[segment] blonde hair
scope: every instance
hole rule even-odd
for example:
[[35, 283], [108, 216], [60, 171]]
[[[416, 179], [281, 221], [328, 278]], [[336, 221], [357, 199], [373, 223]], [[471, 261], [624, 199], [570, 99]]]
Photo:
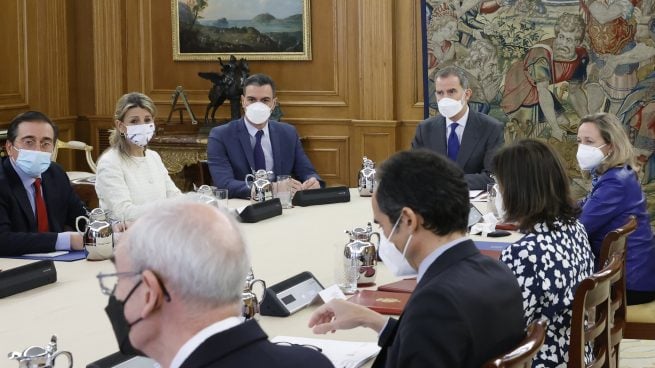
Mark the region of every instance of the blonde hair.
[[621, 123], [615, 115], [607, 113], [597, 113], [583, 117], [580, 122], [580, 125], [584, 123], [593, 123], [598, 129], [602, 138], [611, 148], [607, 156], [596, 169], [597, 174], [602, 174], [609, 169], [618, 166], [629, 165], [635, 170], [635, 156], [633, 147]]
[[[114, 116], [114, 120], [123, 121], [125, 115], [130, 108], [139, 107], [148, 111], [154, 118], [156, 114], [156, 108], [154, 103], [147, 95], [137, 92], [133, 92], [122, 95], [117, 102]], [[126, 137], [117, 129], [110, 130], [109, 142], [111, 147], [117, 149], [122, 156], [126, 157], [130, 157], [129, 144]]]

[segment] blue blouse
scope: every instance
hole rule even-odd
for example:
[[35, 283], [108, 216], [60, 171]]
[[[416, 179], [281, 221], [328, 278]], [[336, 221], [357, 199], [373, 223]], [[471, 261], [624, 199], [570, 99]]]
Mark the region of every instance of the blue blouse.
[[628, 290], [637, 291], [655, 291], [655, 243], [646, 206], [646, 199], [635, 172], [628, 165], [609, 169], [593, 181], [591, 192], [581, 203], [582, 211], [580, 219], [587, 231], [594, 254], [598, 258], [603, 240], [607, 233], [626, 224], [630, 215], [636, 215], [638, 224], [636, 231], [629, 236], [627, 242], [626, 267], [626, 282]]

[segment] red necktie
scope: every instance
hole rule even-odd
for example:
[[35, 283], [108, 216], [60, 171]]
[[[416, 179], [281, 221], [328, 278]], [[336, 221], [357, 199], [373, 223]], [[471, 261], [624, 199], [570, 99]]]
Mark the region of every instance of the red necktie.
[[36, 178], [34, 183], [35, 191], [35, 199], [36, 215], [38, 232], [49, 232], [49, 226], [47, 213], [46, 206], [42, 193], [41, 186], [41, 178]]

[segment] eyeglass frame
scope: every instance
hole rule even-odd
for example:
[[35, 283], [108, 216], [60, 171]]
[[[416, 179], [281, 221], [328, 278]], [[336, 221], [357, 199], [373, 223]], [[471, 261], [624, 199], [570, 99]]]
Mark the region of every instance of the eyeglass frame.
[[[110, 296], [114, 295], [118, 281], [119, 277], [135, 276], [142, 277], [142, 271], [128, 271], [124, 272], [107, 273], [99, 272], [96, 276], [99, 282], [101, 293], [105, 295]], [[103, 282], [103, 278], [104, 279], [108, 277], [117, 277], [116, 282], [111, 289], [106, 286]]]

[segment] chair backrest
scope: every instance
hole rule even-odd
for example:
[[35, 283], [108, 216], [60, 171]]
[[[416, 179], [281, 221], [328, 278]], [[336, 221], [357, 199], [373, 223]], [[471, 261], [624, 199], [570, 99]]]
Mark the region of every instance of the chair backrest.
[[87, 145], [86, 143], [78, 141], [72, 141], [64, 142], [66, 141], [57, 140], [55, 147], [52, 154], [52, 161], [56, 161], [59, 149], [69, 149], [80, 150], [85, 151], [86, 160], [89, 167], [95, 175], [96, 172], [96, 165], [91, 155], [93, 151], [93, 146]]
[[539, 351], [545, 340], [546, 322], [545, 320], [533, 321], [527, 328], [526, 337], [521, 341], [517, 347], [504, 355], [491, 360], [484, 364], [483, 368], [531, 368], [533, 359], [537, 352]]
[[[622, 263], [622, 257], [615, 255], [603, 269], [584, 279], [578, 286], [574, 296], [571, 327], [568, 368], [591, 368], [610, 367], [610, 360], [609, 356], [610, 350], [610, 293], [611, 280], [621, 271]], [[592, 360], [585, 365], [585, 350], [586, 346], [592, 346]]]
[[615, 256], [620, 257], [621, 267], [621, 271], [612, 278], [611, 282], [610, 327], [611, 325], [610, 338], [611, 348], [610, 352], [612, 367], [618, 367], [619, 363], [619, 355], [620, 345], [626, 324], [626, 291], [625, 264], [627, 241], [628, 236], [636, 230], [637, 224], [636, 218], [633, 214], [629, 218], [627, 223], [620, 228], [614, 230], [607, 234], [603, 241], [600, 254], [599, 265], [603, 266], [607, 265], [611, 256]]

